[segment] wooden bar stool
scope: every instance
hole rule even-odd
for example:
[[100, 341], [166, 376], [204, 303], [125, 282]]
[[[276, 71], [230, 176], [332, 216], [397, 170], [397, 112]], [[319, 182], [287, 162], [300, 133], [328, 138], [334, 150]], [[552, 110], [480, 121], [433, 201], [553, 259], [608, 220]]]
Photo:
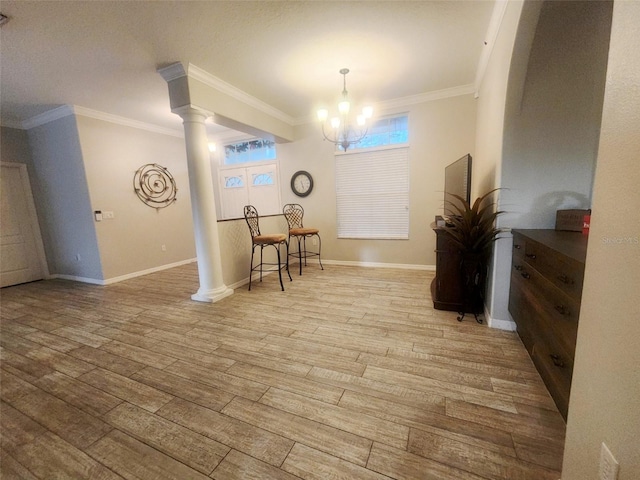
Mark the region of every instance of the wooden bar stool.
[[[307, 258], [317, 256], [321, 269], [324, 270], [321, 260], [321, 240], [318, 228], [305, 228], [303, 225], [304, 210], [302, 206], [298, 204], [286, 204], [283, 208], [283, 212], [289, 227], [289, 243], [292, 236], [295, 237], [298, 243], [298, 250], [297, 254], [299, 261], [299, 274], [302, 275], [302, 260], [304, 257], [304, 264], [307, 265]], [[308, 251], [306, 245], [306, 239], [314, 236], [318, 238], [318, 252]], [[296, 253], [291, 253], [290, 256], [296, 256]]]
[[[263, 266], [273, 266], [277, 265], [278, 269], [279, 279], [282, 291], [284, 291], [281, 272], [282, 268], [280, 252], [280, 246], [284, 244], [286, 248], [287, 255], [285, 265], [291, 282], [292, 279], [288, 267], [288, 243], [287, 236], [281, 233], [271, 234], [261, 234], [259, 226], [259, 216], [255, 207], [251, 205], [244, 206], [244, 214], [252, 239], [252, 245], [251, 264], [249, 282], [249, 292], [251, 289], [252, 273], [259, 269], [260, 273], [260, 280], [262, 283]], [[278, 259], [277, 264], [263, 262], [263, 250], [267, 246], [273, 246], [276, 250]], [[260, 263], [254, 267], [254, 257], [255, 249], [260, 246]]]

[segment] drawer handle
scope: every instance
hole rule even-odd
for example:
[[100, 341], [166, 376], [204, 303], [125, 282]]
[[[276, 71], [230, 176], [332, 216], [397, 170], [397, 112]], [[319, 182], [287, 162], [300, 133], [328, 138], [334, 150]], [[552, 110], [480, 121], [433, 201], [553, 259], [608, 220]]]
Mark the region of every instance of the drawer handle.
[[514, 269], [518, 271], [521, 271], [523, 268], [523, 266], [521, 265], [514, 265]]
[[513, 245], [515, 249], [520, 249], [522, 248], [521, 245], [517, 244], [515, 244]]
[[536, 255], [534, 254], [525, 254], [526, 256], [527, 257], [531, 259], [536, 259]]
[[529, 279], [530, 277], [530, 275], [528, 273], [524, 272], [520, 274], [522, 275], [521, 276], [526, 279]]
[[563, 305], [557, 305], [554, 307], [556, 311], [562, 315], [567, 316], [571, 315], [570, 314], [570, 312], [568, 308]]
[[550, 354], [550, 356], [552, 360], [554, 365], [561, 368], [565, 366], [564, 362], [562, 361], [558, 355], [554, 354]]
[[563, 283], [569, 285], [571, 285], [575, 283], [574, 280], [566, 275], [562, 274], [564, 275], [561, 275], [557, 276], [557, 279], [561, 281]]

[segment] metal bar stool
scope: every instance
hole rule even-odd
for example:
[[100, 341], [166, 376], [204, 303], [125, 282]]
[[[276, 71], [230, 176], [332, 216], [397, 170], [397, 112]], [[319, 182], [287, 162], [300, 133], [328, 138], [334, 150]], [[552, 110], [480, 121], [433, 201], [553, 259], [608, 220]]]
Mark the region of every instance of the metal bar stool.
[[[287, 236], [281, 233], [273, 234], [261, 234], [259, 226], [259, 216], [255, 207], [251, 205], [244, 206], [244, 214], [252, 239], [252, 245], [251, 264], [249, 280], [249, 292], [251, 289], [252, 273], [259, 269], [260, 273], [260, 280], [262, 283], [263, 266], [273, 266], [277, 265], [278, 269], [279, 279], [282, 291], [284, 291], [281, 272], [282, 268], [280, 252], [280, 247], [283, 243], [286, 247], [287, 254], [285, 265], [291, 282], [292, 279], [288, 267], [288, 253], [289, 253]], [[267, 246], [273, 246], [276, 250], [278, 259], [277, 264], [263, 262], [263, 250]], [[254, 267], [254, 257], [255, 249], [260, 246], [260, 263]]]
[[[298, 249], [297, 256], [299, 260], [299, 274], [302, 275], [302, 260], [304, 257], [304, 264], [307, 265], [307, 258], [317, 256], [321, 269], [324, 270], [321, 260], [321, 240], [318, 228], [305, 228], [303, 224], [304, 208], [298, 204], [286, 204], [283, 208], [283, 212], [289, 227], [289, 243], [292, 236], [295, 237], [298, 243]], [[308, 251], [306, 245], [306, 238], [315, 236], [318, 238], [318, 252]], [[296, 252], [288, 254], [291, 256], [296, 256]]]

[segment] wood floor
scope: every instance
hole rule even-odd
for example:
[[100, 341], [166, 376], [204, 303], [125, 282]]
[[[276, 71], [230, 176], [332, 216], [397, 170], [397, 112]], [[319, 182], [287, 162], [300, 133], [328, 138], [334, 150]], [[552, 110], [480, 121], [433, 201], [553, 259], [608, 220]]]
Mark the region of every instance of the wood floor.
[[566, 427], [516, 334], [487, 328], [472, 320], [458, 323], [453, 313], [433, 310], [429, 295], [432, 272], [335, 266], [307, 266], [301, 278], [296, 273], [281, 293], [275, 274], [213, 305], [190, 301], [198, 286], [196, 266], [192, 264], [103, 287], [51, 279], [1, 290], [1, 478], [126, 479], [309, 479], [558, 480]]

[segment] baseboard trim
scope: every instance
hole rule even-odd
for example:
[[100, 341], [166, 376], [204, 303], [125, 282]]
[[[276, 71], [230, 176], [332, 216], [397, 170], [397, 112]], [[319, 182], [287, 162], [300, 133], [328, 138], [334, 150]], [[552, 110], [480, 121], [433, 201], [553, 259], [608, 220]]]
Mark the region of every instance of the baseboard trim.
[[488, 327], [508, 331], [516, 331], [516, 326], [515, 322], [509, 319], [508, 320], [502, 319], [493, 318], [490, 314], [485, 304], [484, 309], [484, 314], [486, 321]]
[[179, 266], [191, 263], [196, 262], [196, 258], [184, 260], [140, 271], [134, 272], [120, 276], [114, 277], [107, 279], [97, 279], [70, 275], [58, 274], [49, 275], [49, 278], [55, 278], [80, 282], [85, 283], [105, 286], [126, 280], [173, 268]]
[[435, 271], [436, 269], [435, 265], [400, 264], [392, 263], [368, 262], [352, 261], [330, 260], [323, 259], [321, 263], [329, 265], [350, 266], [377, 268], [389, 268], [413, 270], [431, 271]]

